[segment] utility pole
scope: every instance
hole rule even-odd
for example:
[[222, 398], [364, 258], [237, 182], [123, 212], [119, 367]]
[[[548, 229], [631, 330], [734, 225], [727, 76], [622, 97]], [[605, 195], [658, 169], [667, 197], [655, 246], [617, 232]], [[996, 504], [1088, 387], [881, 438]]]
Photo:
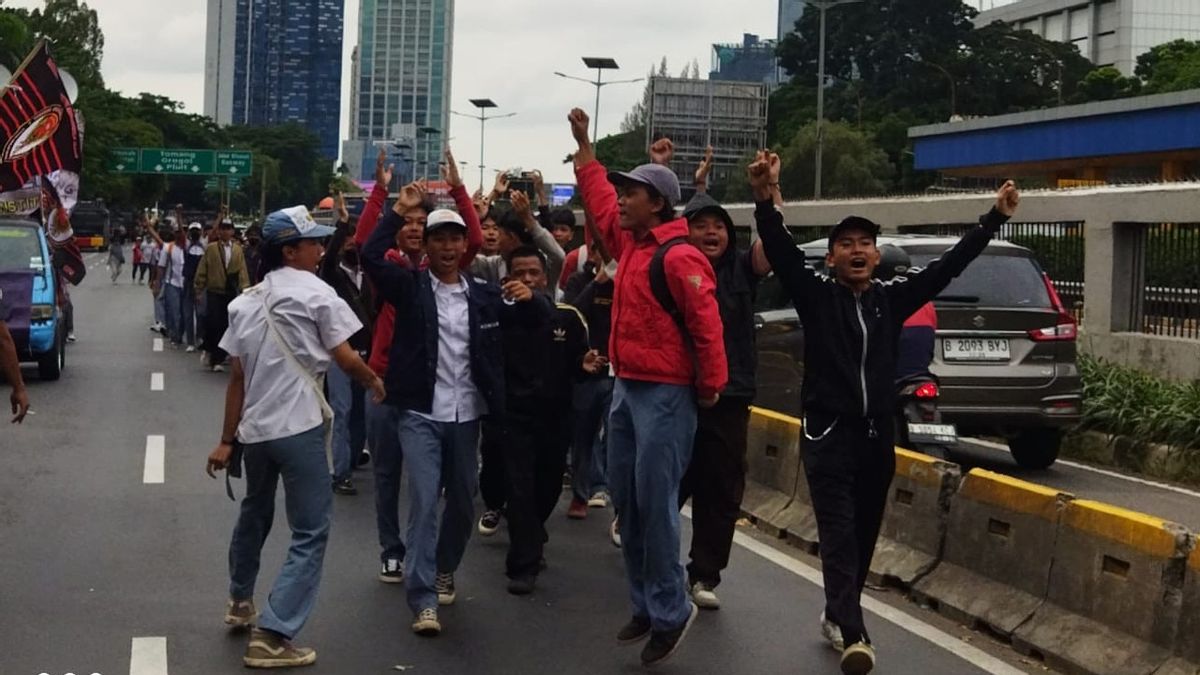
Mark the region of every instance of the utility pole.
[[818, 200], [822, 198], [823, 144], [824, 138], [824, 97], [826, 80], [825, 69], [826, 47], [826, 18], [827, 10], [841, 5], [859, 2], [863, 0], [804, 0], [807, 4], [819, 10], [819, 46], [818, 69], [818, 101], [816, 137], [815, 168], [814, 198]]

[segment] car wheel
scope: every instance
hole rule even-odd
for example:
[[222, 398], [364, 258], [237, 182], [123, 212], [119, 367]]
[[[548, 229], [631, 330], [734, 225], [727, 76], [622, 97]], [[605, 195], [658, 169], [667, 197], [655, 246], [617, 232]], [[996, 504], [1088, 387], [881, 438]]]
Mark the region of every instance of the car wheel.
[[1015, 460], [1020, 467], [1027, 469], [1045, 469], [1054, 464], [1057, 459], [1064, 434], [1060, 430], [1046, 429], [1025, 430], [1008, 441], [1009, 448]]
[[51, 381], [58, 380], [65, 365], [65, 340], [61, 328], [55, 340], [54, 348], [51, 351], [44, 354], [38, 359], [38, 370], [40, 378], [44, 380]]

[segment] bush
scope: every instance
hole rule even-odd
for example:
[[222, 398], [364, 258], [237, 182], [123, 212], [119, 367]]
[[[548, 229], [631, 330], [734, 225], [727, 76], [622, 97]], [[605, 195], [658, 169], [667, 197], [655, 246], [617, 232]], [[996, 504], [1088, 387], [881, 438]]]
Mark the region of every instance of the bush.
[[1117, 365], [1086, 355], [1079, 355], [1084, 394], [1083, 428], [1124, 438], [1136, 447], [1159, 444], [1168, 446], [1175, 450], [1200, 452], [1200, 381], [1181, 383], [1166, 381], [1132, 368]]

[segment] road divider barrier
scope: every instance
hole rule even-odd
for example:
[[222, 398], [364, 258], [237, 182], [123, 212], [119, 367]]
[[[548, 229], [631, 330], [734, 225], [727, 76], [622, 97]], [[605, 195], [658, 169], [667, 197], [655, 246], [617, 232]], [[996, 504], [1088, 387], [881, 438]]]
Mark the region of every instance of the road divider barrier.
[[980, 469], [972, 469], [962, 480], [961, 486], [951, 499], [941, 561], [937, 568], [914, 584], [913, 593], [918, 601], [928, 605], [949, 618], [969, 626], [982, 627], [999, 636], [1010, 638], [1015, 629], [1030, 618], [1046, 597], [1061, 513], [1072, 496], [1056, 490]]
[[895, 474], [890, 490], [879, 539], [871, 565], [871, 574], [886, 583], [907, 587], [934, 569], [941, 557], [941, 550], [945, 538], [950, 499], [962, 479], [959, 466], [923, 454], [897, 448]]
[[741, 510], [762, 529], [778, 537], [785, 537], [786, 531], [781, 525], [780, 516], [792, 500], [797, 475], [801, 472], [800, 451], [800, 423], [797, 419], [765, 409], [751, 408], [747, 442], [747, 483]]

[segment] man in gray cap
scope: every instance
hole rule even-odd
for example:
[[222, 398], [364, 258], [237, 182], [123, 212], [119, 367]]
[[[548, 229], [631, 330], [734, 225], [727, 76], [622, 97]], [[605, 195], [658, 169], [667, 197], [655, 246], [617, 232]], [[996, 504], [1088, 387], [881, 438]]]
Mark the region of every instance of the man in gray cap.
[[680, 200], [679, 180], [669, 168], [649, 163], [626, 173], [607, 173], [592, 150], [587, 113], [575, 108], [568, 117], [579, 148], [574, 157], [577, 180], [586, 210], [591, 213], [606, 247], [619, 262], [614, 293], [609, 355], [616, 374], [608, 433], [609, 487], [620, 518], [620, 533], [634, 612], [632, 620], [616, 635], [619, 642], [632, 643], [651, 637], [641, 656], [644, 665], [659, 664], [675, 651], [698, 612], [688, 595], [680, 553], [679, 485], [691, 458], [698, 409], [715, 407], [728, 376], [712, 266], [699, 250], [687, 244], [688, 221], [676, 217], [674, 207]]
[[[304, 206], [271, 213], [264, 226], [265, 264], [270, 270], [263, 282], [248, 289], [229, 304], [229, 327], [219, 344], [231, 357], [232, 376], [226, 393], [224, 422], [220, 442], [207, 459], [207, 473], [227, 468], [234, 461], [234, 442], [244, 446], [246, 491], [229, 549], [230, 587], [225, 623], [235, 627], [254, 626], [243, 661], [247, 667], [270, 668], [308, 665], [316, 661], [315, 650], [290, 644], [309, 618], [315, 604], [330, 527], [332, 503], [329, 485], [331, 412], [319, 384], [332, 362], [370, 391], [377, 402], [385, 398], [383, 384], [347, 342], [362, 326], [352, 309], [315, 272], [324, 253], [322, 241], [335, 230], [315, 223]], [[293, 534], [287, 558], [259, 617], [253, 599], [262, 549], [274, 518], [276, 488], [281, 476], [285, 487], [287, 520]]]

